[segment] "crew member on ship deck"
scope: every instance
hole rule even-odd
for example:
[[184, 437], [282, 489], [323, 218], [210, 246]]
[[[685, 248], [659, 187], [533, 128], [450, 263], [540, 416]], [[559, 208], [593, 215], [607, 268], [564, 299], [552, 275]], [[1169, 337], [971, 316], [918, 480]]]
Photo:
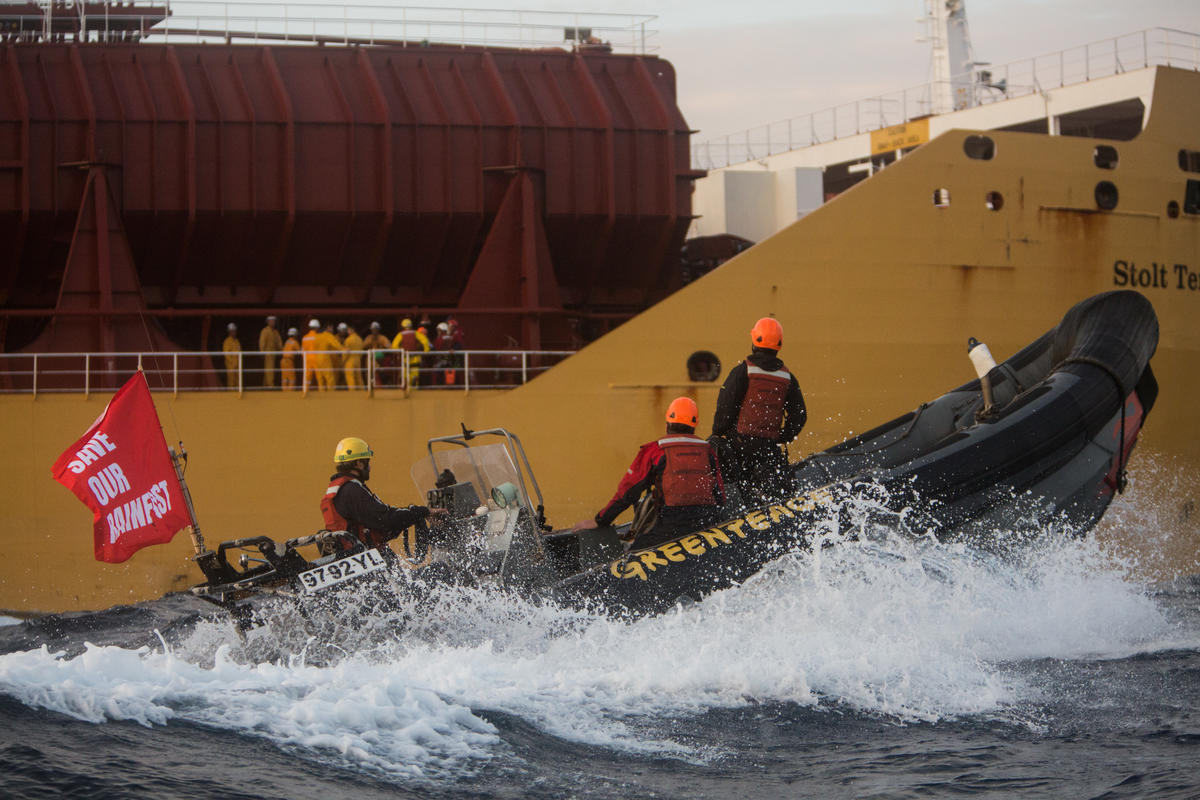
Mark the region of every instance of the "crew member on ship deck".
[[[373, 452], [362, 438], [348, 436], [337, 443], [334, 456], [335, 470], [320, 503], [325, 529], [333, 531], [346, 531], [352, 534], [367, 548], [384, 548], [387, 543], [418, 522], [431, 517], [434, 524], [439, 524], [449, 515], [445, 509], [432, 509], [419, 505], [393, 507], [380, 500], [366, 485], [370, 477], [370, 469]], [[344, 538], [338, 540], [341, 549], [348, 550], [354, 547], [353, 541]], [[424, 547], [428, 543], [418, 542], [418, 547]]]
[[752, 353], [730, 371], [719, 393], [712, 429], [714, 442], [718, 447], [726, 475], [735, 485], [743, 505], [752, 505], [783, 495], [791, 486], [791, 474], [786, 454], [779, 446], [789, 444], [800, 433], [807, 419], [806, 406], [797, 380], [778, 357], [783, 335], [781, 323], [771, 317], [764, 317], [755, 324], [751, 332]]
[[643, 445], [621, 481], [612, 499], [593, 519], [579, 523], [573, 530], [581, 530], [612, 525], [618, 515], [646, 495], [635, 512], [635, 519], [624, 538], [639, 547], [648, 546], [712, 525], [720, 519], [725, 497], [724, 486], [716, 451], [707, 441], [694, 435], [699, 413], [696, 403], [688, 397], [678, 397], [671, 403], [666, 414], [666, 436]]

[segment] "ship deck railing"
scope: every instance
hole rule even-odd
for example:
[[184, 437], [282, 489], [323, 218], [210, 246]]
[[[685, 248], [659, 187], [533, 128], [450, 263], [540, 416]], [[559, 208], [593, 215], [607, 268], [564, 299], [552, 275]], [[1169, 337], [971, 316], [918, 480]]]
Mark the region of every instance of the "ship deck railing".
[[[1200, 70], [1200, 34], [1166, 28], [1156, 27], [998, 66], [981, 65], [969, 75], [953, 75], [949, 81], [931, 82], [730, 133], [691, 144], [691, 162], [694, 169], [714, 170], [903, 124], [923, 118], [1022, 97], [1155, 66]], [[963, 82], [973, 87], [969, 97], [959, 98], [951, 107], [942, 107], [939, 98], [952, 97], [951, 86]]]
[[[348, 386], [345, 364], [323, 367], [320, 350], [293, 354], [293, 385], [288, 389], [282, 388], [281, 352], [235, 351], [20, 353], [0, 354], [0, 394], [109, 394], [140, 369], [153, 392], [231, 392], [239, 394], [290, 391], [304, 394], [334, 390], [366, 391], [369, 395], [437, 391], [503, 390], [523, 385], [573, 354], [575, 350], [491, 350], [413, 351], [390, 350], [358, 350], [357, 386]], [[275, 361], [268, 369], [267, 356]], [[340, 351], [328, 351], [339, 357]]]
[[597, 49], [621, 53], [645, 54], [657, 51], [654, 15], [593, 12], [570, 12], [350, 4], [264, 0], [253, 2], [113, 2], [109, 0], [32, 0], [0, 4], [0, 41], [51, 42], [133, 42], [147, 40], [177, 43], [245, 41], [262, 44], [312, 44], [486, 47], [529, 49], [554, 48]]

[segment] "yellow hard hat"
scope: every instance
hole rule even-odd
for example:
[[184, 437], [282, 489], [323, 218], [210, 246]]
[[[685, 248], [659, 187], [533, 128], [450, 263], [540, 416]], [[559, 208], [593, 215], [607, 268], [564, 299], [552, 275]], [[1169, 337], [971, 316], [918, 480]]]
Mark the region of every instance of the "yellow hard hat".
[[411, 319], [406, 318], [401, 321], [401, 327], [406, 330], [411, 329], [413, 324]]
[[355, 437], [342, 438], [337, 445], [334, 457], [335, 463], [343, 463], [358, 460], [369, 459], [373, 456], [373, 452], [362, 438]]

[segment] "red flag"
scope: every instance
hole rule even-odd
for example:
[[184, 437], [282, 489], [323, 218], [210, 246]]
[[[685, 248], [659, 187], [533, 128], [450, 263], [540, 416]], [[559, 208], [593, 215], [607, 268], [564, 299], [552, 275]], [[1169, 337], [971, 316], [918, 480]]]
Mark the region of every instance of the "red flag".
[[97, 560], [115, 563], [124, 561], [140, 548], [169, 541], [178, 530], [192, 524], [144, 375], [139, 371], [118, 390], [102, 414], [81, 438], [58, 458], [53, 467], [53, 477], [75, 493], [94, 513], [94, 552]]

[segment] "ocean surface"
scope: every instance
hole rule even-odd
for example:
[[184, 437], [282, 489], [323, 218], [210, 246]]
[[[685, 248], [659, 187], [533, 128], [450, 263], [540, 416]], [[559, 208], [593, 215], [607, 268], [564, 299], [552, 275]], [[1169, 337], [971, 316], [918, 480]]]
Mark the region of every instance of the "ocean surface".
[[[361, 618], [352, 612], [307, 624], [283, 606], [247, 638], [193, 597], [175, 594], [144, 605], [25, 621], [0, 618], [0, 798], [675, 798], [1200, 797], [1200, 575], [1156, 583], [1139, 579], [1140, 565], [1094, 536], [1080, 539], [1047, 529], [1035, 543], [1003, 556], [878, 531], [862, 540], [781, 558], [746, 584], [661, 616], [628, 623], [476, 590], [446, 590], [426, 605]], [[1147, 555], [1156, 548], [1155, 510], [1121, 497], [1105, 521]]]

